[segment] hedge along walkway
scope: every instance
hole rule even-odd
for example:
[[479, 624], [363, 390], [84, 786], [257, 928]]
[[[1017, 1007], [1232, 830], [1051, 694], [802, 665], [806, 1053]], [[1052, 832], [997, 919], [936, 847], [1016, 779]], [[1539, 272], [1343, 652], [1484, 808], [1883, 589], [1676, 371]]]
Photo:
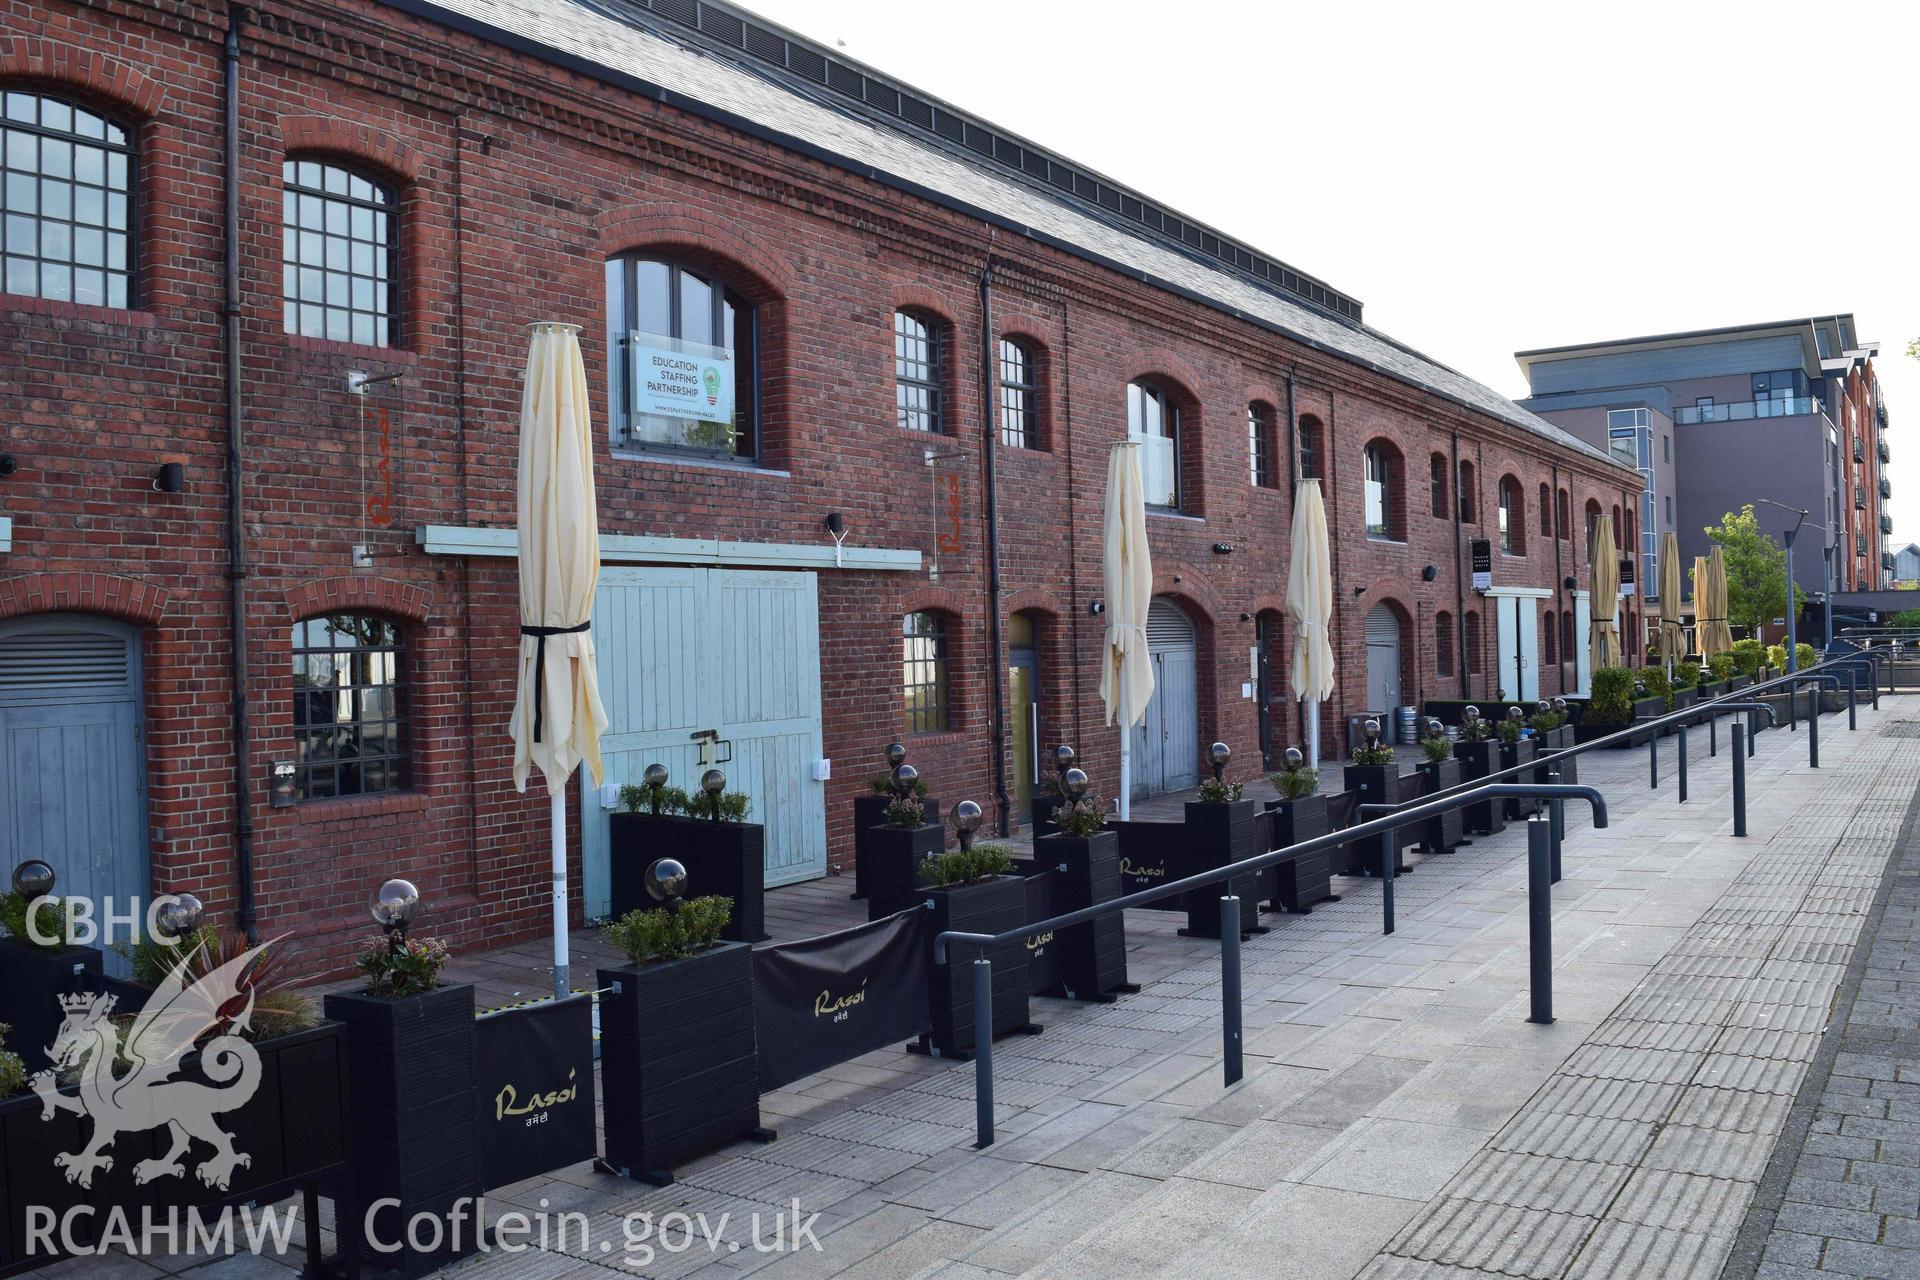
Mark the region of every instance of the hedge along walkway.
[[[1864, 909], [1856, 879], [1877, 876], [1920, 763], [1886, 728], [1913, 698], [1862, 713], [1860, 734], [1828, 717], [1820, 773], [1806, 771], [1803, 734], [1764, 733], [1750, 771], [1753, 838], [1731, 840], [1726, 752], [1709, 762], [1696, 732], [1691, 804], [1675, 805], [1671, 742], [1663, 748], [1663, 788], [1648, 791], [1645, 750], [1583, 756], [1583, 778], [1606, 790], [1615, 825], [1594, 832], [1571, 806], [1566, 879], [1555, 889], [1556, 1025], [1527, 1025], [1524, 832], [1516, 829], [1424, 863], [1397, 884], [1399, 932], [1381, 938], [1377, 885], [1343, 880], [1346, 901], [1285, 918], [1244, 947], [1248, 1077], [1231, 1091], [1220, 1087], [1217, 949], [1170, 935], [1175, 916], [1137, 912], [1129, 964], [1148, 989], [1109, 1007], [1035, 1001], [1046, 1034], [997, 1043], [1000, 1141], [985, 1153], [971, 1151], [972, 1068], [885, 1051], [766, 1097], [780, 1142], [728, 1148], [687, 1168], [679, 1185], [654, 1191], [579, 1169], [499, 1193], [511, 1205], [590, 1213], [596, 1240], [620, 1238], [622, 1216], [633, 1212], [733, 1214], [719, 1261], [701, 1247], [634, 1269], [589, 1248], [570, 1258], [495, 1257], [465, 1267], [463, 1275], [646, 1276], [1114, 1276], [1165, 1272], [1299, 1277], [1454, 1273], [1712, 1275], [1725, 1255], [1807, 1060]], [[751, 1252], [745, 1222], [797, 1199], [818, 1221], [823, 1252], [776, 1258]]]

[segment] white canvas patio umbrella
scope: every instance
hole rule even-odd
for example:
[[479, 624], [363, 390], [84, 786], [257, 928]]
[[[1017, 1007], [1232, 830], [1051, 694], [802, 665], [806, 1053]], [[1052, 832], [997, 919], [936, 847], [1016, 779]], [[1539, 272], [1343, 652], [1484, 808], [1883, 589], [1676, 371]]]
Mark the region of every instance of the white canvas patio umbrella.
[[1658, 569], [1661, 598], [1660, 651], [1670, 678], [1674, 661], [1684, 659], [1686, 652], [1685, 628], [1680, 619], [1683, 582], [1677, 535], [1671, 530], [1662, 536]]
[[1103, 540], [1103, 584], [1107, 622], [1100, 694], [1109, 727], [1117, 721], [1121, 727], [1119, 817], [1125, 821], [1130, 815], [1131, 763], [1131, 729], [1144, 715], [1155, 686], [1146, 632], [1152, 593], [1152, 570], [1147, 538], [1139, 443], [1130, 441], [1115, 444], [1110, 452]]
[[1619, 574], [1611, 516], [1602, 513], [1596, 522], [1591, 557], [1591, 671], [1621, 665], [1622, 657], [1617, 621], [1619, 610]]
[[517, 691], [509, 730], [514, 743], [513, 778], [522, 793], [534, 767], [544, 775], [550, 795], [555, 996], [564, 997], [570, 988], [565, 790], [576, 766], [585, 761], [597, 787], [603, 779], [599, 740], [608, 722], [598, 690], [596, 656], [589, 628], [599, 564], [589, 393], [575, 325], [534, 324], [524, 378], [517, 493], [518, 564], [521, 634]]
[[1324, 505], [1318, 479], [1303, 479], [1296, 495], [1286, 602], [1294, 628], [1291, 682], [1297, 698], [1308, 700], [1308, 752], [1311, 768], [1319, 768], [1320, 704], [1334, 692], [1334, 658], [1329, 638], [1333, 601], [1330, 545]]
[[1723, 548], [1715, 545], [1707, 560], [1707, 576], [1708, 586], [1707, 601], [1702, 618], [1704, 625], [1697, 641], [1702, 655], [1709, 656], [1730, 651], [1733, 645], [1728, 616], [1728, 586]]

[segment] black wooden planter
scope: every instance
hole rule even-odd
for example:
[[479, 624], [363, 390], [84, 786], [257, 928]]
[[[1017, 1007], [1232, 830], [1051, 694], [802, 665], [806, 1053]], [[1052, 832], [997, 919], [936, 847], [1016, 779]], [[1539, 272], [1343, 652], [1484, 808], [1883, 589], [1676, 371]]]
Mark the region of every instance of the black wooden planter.
[[726, 940], [755, 942], [767, 939], [764, 927], [764, 827], [758, 824], [721, 822], [675, 816], [655, 816], [643, 813], [617, 813], [610, 816], [612, 913], [617, 919], [634, 910], [654, 910], [662, 906], [645, 891], [644, 872], [655, 858], [674, 857], [688, 869], [687, 897], [719, 895], [733, 899], [732, 917], [721, 934]]
[[[1184, 874], [1191, 875], [1254, 857], [1266, 852], [1256, 830], [1257, 801], [1243, 799], [1224, 803], [1188, 802], [1184, 807], [1190, 862]], [[1220, 898], [1230, 893], [1239, 898], [1240, 929], [1243, 936], [1265, 931], [1258, 921], [1259, 873], [1253, 872], [1187, 895], [1187, 927], [1180, 932], [1185, 936], [1218, 939], [1221, 935]]]
[[613, 988], [600, 1003], [604, 1161], [613, 1172], [662, 1185], [672, 1182], [674, 1168], [709, 1150], [746, 1135], [767, 1142], [773, 1135], [761, 1127], [758, 1110], [759, 1078], [750, 946], [723, 942], [690, 957], [598, 970], [598, 987]]
[[[1524, 738], [1516, 742], [1500, 744], [1500, 770], [1526, 765], [1533, 761], [1537, 753], [1535, 740]], [[1539, 801], [1515, 798], [1504, 801], [1508, 820], [1520, 820], [1538, 811]], [[1519, 772], [1508, 780], [1516, 782], [1530, 781], [1531, 774]]]
[[[1054, 869], [1053, 910], [1062, 914], [1116, 899], [1122, 894], [1118, 834], [1103, 830], [1086, 837], [1057, 834], [1037, 838], [1034, 844], [1035, 864]], [[1088, 923], [1067, 928], [1053, 941], [1058, 950], [1062, 993], [1073, 999], [1110, 1001], [1115, 993], [1139, 990], [1127, 977], [1124, 912], [1117, 912]]]
[[1059, 829], [1053, 820], [1055, 810], [1067, 802], [1055, 792], [1038, 792], [1032, 797], [1030, 809], [1031, 835], [1035, 840], [1058, 834]]
[[[871, 830], [884, 824], [886, 809], [893, 799], [890, 795], [872, 793], [854, 798], [854, 829], [855, 887], [851, 896], [855, 901], [869, 896], [869, 865], [870, 849], [869, 834]], [[925, 822], [932, 825], [940, 825], [939, 801], [927, 796], [922, 799]]]
[[[1433, 854], [1448, 851], [1463, 843], [1465, 827], [1462, 808], [1457, 806], [1427, 820], [1418, 828], [1424, 853]], [[1449, 757], [1441, 760], [1422, 762], [1417, 766], [1421, 797], [1430, 797], [1459, 785], [1462, 779], [1462, 765], [1460, 759]]]
[[[1184, 822], [1136, 820], [1132, 821], [1110, 821], [1105, 829], [1115, 833], [1119, 841], [1122, 894], [1131, 894], [1153, 889], [1191, 873], [1193, 860], [1189, 851], [1190, 834]], [[1144, 910], [1185, 911], [1185, 895], [1146, 904]]]
[[921, 903], [925, 899], [921, 868], [929, 854], [937, 855], [945, 850], [946, 830], [938, 824], [928, 823], [912, 828], [877, 826], [867, 832], [868, 846], [867, 900], [869, 921], [875, 921]]
[[[993, 934], [1014, 930], [1028, 922], [1026, 881], [1017, 876], [1006, 876], [969, 885], [922, 889], [922, 893], [933, 905], [926, 935], [929, 947], [940, 932], [949, 930]], [[976, 1047], [972, 961], [980, 956], [980, 949], [970, 946], [951, 947], [947, 964], [929, 964], [929, 1010], [932, 1029], [914, 1047], [946, 1058], [970, 1059]], [[1018, 938], [985, 952], [992, 965], [993, 1016], [992, 1027], [995, 1037], [1016, 1030], [1038, 1031], [1029, 1020], [1026, 939]]]
[[[345, 1027], [352, 1160], [360, 1201], [397, 1200], [374, 1215], [371, 1234], [362, 1238], [362, 1254], [375, 1264], [417, 1274], [443, 1266], [476, 1250], [475, 1232], [469, 1220], [456, 1235], [451, 1219], [458, 1200], [482, 1193], [476, 1123], [473, 987], [458, 983], [413, 996], [394, 998], [358, 992], [329, 994], [325, 999], [325, 1014]], [[374, 1241], [405, 1241], [409, 1221], [424, 1213], [442, 1218], [441, 1247], [430, 1251], [374, 1252]], [[365, 1232], [367, 1219], [356, 1216], [353, 1229]]]
[[[225, 1189], [203, 1183], [197, 1172], [215, 1152], [198, 1141], [180, 1158], [184, 1173], [135, 1182], [137, 1164], [166, 1155], [172, 1145], [167, 1128], [121, 1133], [107, 1150], [113, 1167], [95, 1172], [90, 1189], [69, 1182], [54, 1157], [81, 1150], [92, 1131], [91, 1120], [64, 1110], [44, 1120], [39, 1096], [26, 1093], [0, 1102], [0, 1273], [50, 1265], [59, 1255], [27, 1252], [26, 1215], [29, 1205], [52, 1212], [60, 1222], [67, 1210], [85, 1205], [95, 1211], [71, 1219], [77, 1243], [97, 1241], [109, 1208], [120, 1208], [137, 1227], [142, 1211], [151, 1210], [163, 1221], [169, 1213], [250, 1202], [271, 1203], [299, 1190], [307, 1194], [301, 1213], [311, 1260], [321, 1264], [317, 1194], [333, 1196], [339, 1222], [360, 1220], [347, 1158], [345, 1040], [340, 1025], [330, 1024], [254, 1043], [260, 1059], [260, 1081], [252, 1097], [237, 1109], [216, 1114], [215, 1122], [249, 1163], [234, 1166]], [[196, 1053], [186, 1058], [171, 1079], [211, 1085]], [[354, 1245], [350, 1234], [342, 1238], [343, 1250]], [[77, 1096], [77, 1085], [62, 1091]]]
[[[1401, 804], [1420, 795], [1421, 781], [1418, 774], [1400, 775], [1397, 765], [1366, 765], [1350, 764], [1345, 767], [1344, 779], [1346, 791], [1354, 794], [1355, 823], [1359, 823], [1358, 806], [1365, 804]], [[1376, 837], [1354, 842], [1343, 847], [1342, 863], [1335, 868], [1348, 875], [1377, 875], [1379, 871], [1378, 841]], [[1410, 826], [1396, 830], [1393, 837], [1395, 874], [1405, 871], [1404, 851], [1420, 839], [1420, 828]]]
[[[1318, 901], [1339, 901], [1331, 888], [1331, 851], [1325, 849], [1284, 860], [1264, 873], [1260, 893], [1270, 904], [1270, 909], [1307, 915]], [[1329, 833], [1328, 795], [1315, 793], [1294, 799], [1269, 801], [1273, 848], [1285, 848]]]
[[90, 981], [102, 971], [102, 953], [93, 947], [69, 946], [56, 951], [35, 947], [24, 941], [0, 937], [0, 1020], [11, 1028], [5, 1040], [9, 1050], [21, 1056], [28, 1077], [50, 1065], [46, 1054], [65, 1016], [58, 997], [87, 989]]
[[[1500, 768], [1499, 742], [1492, 740], [1456, 744], [1456, 755], [1460, 762], [1463, 781], [1471, 783], [1486, 777]], [[1481, 834], [1491, 834], [1503, 831], [1505, 824], [1505, 802], [1482, 800], [1467, 805], [1464, 810], [1464, 823], [1469, 830]]]

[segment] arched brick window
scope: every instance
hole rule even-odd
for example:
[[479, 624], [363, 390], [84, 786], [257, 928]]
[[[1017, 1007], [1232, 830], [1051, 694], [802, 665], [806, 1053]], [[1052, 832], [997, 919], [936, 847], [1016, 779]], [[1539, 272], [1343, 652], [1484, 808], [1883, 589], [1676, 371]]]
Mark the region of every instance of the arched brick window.
[[1404, 503], [1404, 467], [1398, 450], [1388, 441], [1377, 439], [1366, 445], [1363, 454], [1363, 469], [1365, 526], [1368, 537], [1379, 540], [1402, 540], [1405, 536]]
[[951, 434], [951, 429], [945, 420], [943, 386], [948, 327], [935, 316], [912, 310], [896, 311], [893, 324], [896, 392], [896, 424], [902, 429]]
[[1559, 661], [1559, 630], [1556, 611], [1546, 610], [1542, 618], [1542, 630], [1544, 662], [1549, 665], [1557, 665]]
[[1442, 610], [1435, 613], [1435, 668], [1437, 677], [1450, 678], [1455, 674], [1455, 646], [1454, 619], [1449, 612]]
[[1526, 544], [1524, 498], [1522, 487], [1514, 476], [1503, 476], [1499, 484], [1497, 516], [1500, 547], [1504, 553], [1517, 556], [1525, 554]]
[[1540, 533], [1543, 538], [1553, 538], [1552, 516], [1553, 510], [1552, 493], [1549, 484], [1541, 483], [1538, 490], [1538, 509]]
[[1325, 437], [1322, 423], [1316, 416], [1310, 414], [1299, 417], [1298, 425], [1298, 442], [1300, 475], [1301, 479], [1325, 479], [1324, 459]]
[[283, 328], [288, 334], [382, 348], [398, 343], [397, 322], [398, 202], [394, 190], [372, 176], [324, 158], [292, 157], [283, 161]]
[[1459, 465], [1459, 474], [1457, 488], [1461, 522], [1470, 524], [1477, 523], [1477, 510], [1474, 466], [1470, 461], [1462, 460]]
[[303, 800], [384, 793], [407, 787], [408, 761], [404, 639], [400, 623], [376, 614], [346, 613], [306, 618], [294, 624], [292, 635], [293, 710], [295, 790]]
[[924, 610], [905, 615], [902, 630], [902, 657], [903, 691], [907, 733], [945, 732], [951, 725], [950, 643], [948, 615], [937, 611]]
[[4, 214], [4, 266], [0, 287], [8, 294], [124, 309], [131, 305], [136, 248], [132, 242], [135, 158], [131, 128], [68, 98], [15, 86], [3, 93], [5, 145], [0, 154], [0, 214]]
[[1448, 519], [1451, 515], [1448, 498], [1448, 463], [1445, 455], [1435, 451], [1430, 457], [1430, 506], [1432, 517], [1439, 519]]

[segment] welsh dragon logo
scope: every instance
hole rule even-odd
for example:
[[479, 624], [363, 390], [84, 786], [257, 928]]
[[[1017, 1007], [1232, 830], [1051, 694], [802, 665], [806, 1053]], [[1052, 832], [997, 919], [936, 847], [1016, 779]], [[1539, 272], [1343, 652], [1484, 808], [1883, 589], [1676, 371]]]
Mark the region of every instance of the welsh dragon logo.
[[[140, 1161], [134, 1168], [134, 1181], [141, 1185], [166, 1177], [184, 1177], [186, 1157], [196, 1139], [214, 1149], [194, 1170], [204, 1185], [226, 1191], [236, 1168], [251, 1166], [251, 1157], [239, 1151], [214, 1117], [245, 1105], [258, 1089], [262, 1069], [258, 1050], [243, 1037], [253, 1014], [253, 993], [242, 991], [237, 981], [264, 946], [242, 952], [196, 981], [189, 979], [194, 956], [185, 957], [163, 980], [123, 1034], [113, 1019], [116, 996], [95, 994], [61, 996], [66, 1016], [48, 1053], [54, 1068], [37, 1073], [30, 1084], [42, 1101], [43, 1120], [65, 1110], [92, 1120], [92, 1134], [80, 1150], [55, 1156], [68, 1181], [90, 1188], [94, 1174], [114, 1167], [110, 1151], [119, 1135], [168, 1126], [173, 1144], [164, 1155]], [[175, 1078], [197, 1047], [203, 1080]], [[62, 1090], [60, 1079], [78, 1073], [78, 1091]]]

